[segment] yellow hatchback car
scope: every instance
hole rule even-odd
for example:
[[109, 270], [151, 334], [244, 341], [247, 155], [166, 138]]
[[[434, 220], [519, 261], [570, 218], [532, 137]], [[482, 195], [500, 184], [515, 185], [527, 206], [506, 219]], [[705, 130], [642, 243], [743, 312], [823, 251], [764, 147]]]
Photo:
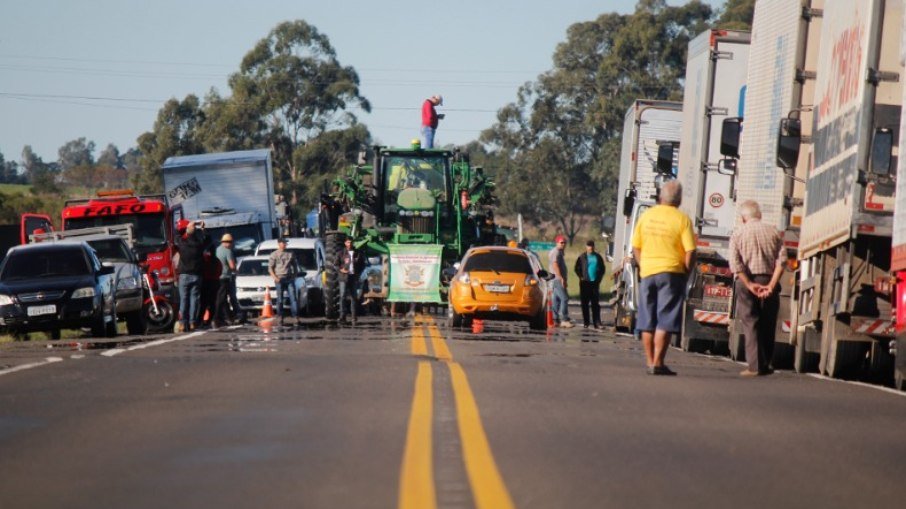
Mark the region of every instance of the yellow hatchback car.
[[553, 277], [542, 269], [537, 257], [527, 251], [517, 248], [490, 246], [472, 247], [465, 255], [450, 285], [449, 301], [451, 325], [455, 327], [468, 326], [473, 318], [518, 321], [528, 321], [532, 330], [544, 330], [546, 326], [546, 316], [547, 282]]

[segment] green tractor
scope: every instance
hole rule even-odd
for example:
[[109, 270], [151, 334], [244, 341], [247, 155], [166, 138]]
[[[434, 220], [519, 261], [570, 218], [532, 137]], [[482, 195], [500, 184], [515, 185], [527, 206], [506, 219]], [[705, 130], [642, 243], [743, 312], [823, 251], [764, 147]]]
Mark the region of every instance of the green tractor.
[[422, 149], [416, 139], [410, 148], [373, 147], [373, 164], [359, 164], [351, 168], [347, 175], [334, 181], [334, 193], [321, 199], [320, 228], [325, 250], [324, 294], [326, 319], [337, 319], [340, 313], [339, 274], [338, 268], [345, 238], [350, 237], [357, 251], [363, 249], [370, 258], [381, 257], [380, 290], [366, 289], [366, 296], [374, 302], [445, 303], [452, 267], [472, 245], [493, 244], [496, 233], [492, 209], [496, 202], [493, 192], [494, 184], [484, 174], [481, 168], [471, 166], [467, 155], [456, 150]]

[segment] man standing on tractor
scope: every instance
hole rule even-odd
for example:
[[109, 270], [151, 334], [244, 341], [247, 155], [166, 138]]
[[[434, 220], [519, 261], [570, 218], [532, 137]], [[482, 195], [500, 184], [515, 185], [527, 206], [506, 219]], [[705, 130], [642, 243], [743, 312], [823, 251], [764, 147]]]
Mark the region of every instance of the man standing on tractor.
[[437, 114], [435, 106], [443, 104], [443, 98], [439, 95], [434, 95], [424, 101], [422, 108], [422, 123], [421, 128], [424, 140], [423, 148], [430, 149], [434, 147], [434, 140], [435, 134], [438, 124], [438, 120], [444, 118], [444, 114]]

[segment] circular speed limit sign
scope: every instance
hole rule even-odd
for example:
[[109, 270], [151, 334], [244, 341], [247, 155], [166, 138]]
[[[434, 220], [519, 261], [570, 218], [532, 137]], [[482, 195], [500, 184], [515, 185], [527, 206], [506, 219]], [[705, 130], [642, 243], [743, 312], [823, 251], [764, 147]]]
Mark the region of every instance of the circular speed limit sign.
[[725, 200], [723, 195], [719, 193], [714, 193], [709, 196], [708, 200], [711, 207], [715, 208], [719, 208], [724, 204]]

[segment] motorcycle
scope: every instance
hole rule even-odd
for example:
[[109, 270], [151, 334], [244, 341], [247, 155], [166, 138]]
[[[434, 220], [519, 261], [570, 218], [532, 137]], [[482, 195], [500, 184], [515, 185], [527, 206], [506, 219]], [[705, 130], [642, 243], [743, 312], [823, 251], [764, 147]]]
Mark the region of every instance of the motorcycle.
[[170, 301], [164, 294], [160, 292], [160, 285], [157, 271], [153, 271], [150, 276], [147, 272], [143, 274], [144, 282], [148, 291], [148, 295], [143, 304], [143, 310], [147, 323], [149, 332], [172, 332], [176, 317], [176, 312], [173, 305]]

